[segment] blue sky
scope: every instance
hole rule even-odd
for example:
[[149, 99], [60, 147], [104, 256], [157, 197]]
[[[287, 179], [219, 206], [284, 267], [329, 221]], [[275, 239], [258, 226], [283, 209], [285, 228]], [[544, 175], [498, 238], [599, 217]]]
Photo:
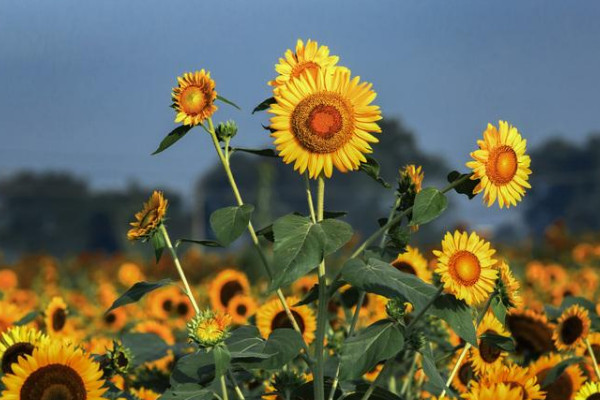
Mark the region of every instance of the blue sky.
[[170, 151], [158, 156], [149, 156], [165, 134], [175, 127], [173, 110], [169, 108], [171, 89], [180, 73], [202, 68], [212, 71], [219, 93], [242, 105], [242, 113], [223, 106], [215, 119], [235, 118], [240, 126], [238, 145], [265, 146], [270, 140], [260, 126], [267, 116], [250, 116], [251, 108], [270, 95], [266, 82], [273, 77], [276, 60], [299, 38], [311, 38], [328, 45], [354, 73], [373, 83], [385, 117], [399, 117], [418, 134], [419, 146], [444, 155], [453, 166], [461, 168], [488, 121], [506, 119], [516, 125], [533, 146], [559, 133], [579, 142], [600, 126], [600, 2], [512, 1], [298, 1], [152, 1], [148, 0], [58, 1], [2, 0], [0, 6], [0, 174], [6, 175], [23, 168], [70, 170], [90, 180], [94, 187], [121, 186], [132, 180], [158, 187], [170, 187], [189, 192], [197, 175], [216, 160], [209, 141], [199, 128]]

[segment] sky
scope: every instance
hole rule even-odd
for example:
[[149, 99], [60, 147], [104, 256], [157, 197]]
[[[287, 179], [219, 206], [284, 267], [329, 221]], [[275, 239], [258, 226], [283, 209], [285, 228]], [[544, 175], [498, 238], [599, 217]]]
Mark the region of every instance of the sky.
[[22, 169], [72, 171], [97, 188], [119, 187], [134, 181], [153, 187], [171, 188], [190, 193], [197, 176], [217, 160], [208, 137], [201, 129], [195, 129], [169, 151], [156, 156], [150, 155], [167, 132], [176, 127], [169, 94], [179, 74], [203, 68], [211, 71], [219, 93], [242, 106], [241, 113], [223, 104], [214, 118], [218, 121], [234, 118], [240, 127], [236, 145], [268, 147], [269, 136], [261, 127], [268, 115], [250, 115], [251, 108], [271, 95], [266, 82], [274, 77], [274, 63], [299, 38], [316, 40], [327, 45], [354, 74], [373, 83], [385, 118], [399, 118], [416, 133], [419, 146], [427, 151], [443, 154], [451, 166], [461, 169], [488, 122], [504, 119], [516, 125], [532, 147], [557, 134], [581, 143], [589, 133], [600, 130], [600, 1], [559, 2], [550, 0], [489, 2], [483, 1], [262, 1], [191, 1], [111, 0], [93, 1], [1, 0], [0, 9], [0, 178]]

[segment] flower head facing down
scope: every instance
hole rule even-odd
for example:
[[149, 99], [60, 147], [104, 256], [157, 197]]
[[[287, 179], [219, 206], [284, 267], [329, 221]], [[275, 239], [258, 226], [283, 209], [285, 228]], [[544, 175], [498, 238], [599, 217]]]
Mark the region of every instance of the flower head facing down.
[[159, 191], [154, 191], [149, 200], [144, 205], [142, 210], [135, 214], [135, 221], [130, 223], [132, 227], [127, 234], [129, 240], [146, 240], [157, 230], [164, 219], [165, 218], [168, 205], [168, 201], [164, 197], [163, 193]]
[[177, 78], [178, 82], [178, 86], [173, 88], [172, 93], [173, 104], [172, 106], [177, 112], [175, 122], [181, 122], [185, 125], [194, 126], [200, 124], [206, 119], [210, 117], [218, 108], [214, 103], [217, 97], [217, 93], [215, 89], [215, 82], [210, 78], [210, 73], [203, 69], [192, 73], [185, 73], [181, 76]]
[[224, 341], [229, 336], [229, 332], [232, 322], [231, 318], [228, 314], [220, 313], [216, 313], [210, 310], [207, 310], [195, 316], [188, 324], [188, 338], [202, 347], [209, 348], [214, 346]]

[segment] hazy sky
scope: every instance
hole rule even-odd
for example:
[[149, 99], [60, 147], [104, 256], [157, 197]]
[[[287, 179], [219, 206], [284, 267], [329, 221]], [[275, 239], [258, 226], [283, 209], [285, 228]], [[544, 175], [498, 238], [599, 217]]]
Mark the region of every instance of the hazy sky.
[[267, 115], [250, 116], [251, 108], [270, 95], [266, 82], [273, 77], [276, 60], [300, 38], [311, 38], [328, 45], [352, 71], [373, 84], [385, 117], [399, 117], [418, 134], [419, 146], [444, 154], [453, 166], [461, 168], [488, 121], [509, 120], [519, 128], [532, 147], [552, 135], [563, 134], [580, 141], [593, 130], [600, 130], [600, 2], [596, 1], [445, 1], [224, 1], [151, 1], [147, 0], [55, 1], [1, 0], [0, 13], [0, 174], [5, 175], [22, 168], [72, 170], [98, 187], [122, 185], [133, 179], [154, 186], [190, 190], [194, 177], [216, 159], [209, 140], [198, 128], [170, 151], [158, 156], [149, 156], [165, 134], [175, 127], [169, 93], [180, 73], [205, 68], [212, 72], [219, 93], [237, 102], [244, 109], [241, 113], [222, 106], [215, 119], [235, 118], [241, 126], [237, 144], [264, 146], [270, 141], [260, 126]]

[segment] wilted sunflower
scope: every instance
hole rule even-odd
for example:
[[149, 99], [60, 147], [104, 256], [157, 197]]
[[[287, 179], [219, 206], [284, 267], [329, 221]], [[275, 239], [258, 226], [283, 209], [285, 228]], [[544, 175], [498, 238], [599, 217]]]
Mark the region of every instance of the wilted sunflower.
[[183, 124], [192, 126], [200, 124], [209, 117], [219, 108], [213, 103], [217, 97], [217, 93], [215, 89], [215, 82], [210, 78], [210, 73], [203, 69], [192, 73], [185, 73], [181, 76], [177, 78], [178, 82], [178, 86], [172, 89], [173, 108], [178, 112], [175, 119], [176, 123], [182, 122]]
[[496, 261], [492, 257], [496, 250], [490, 248], [490, 244], [481, 238], [474, 232], [469, 235], [465, 232], [455, 231], [453, 236], [449, 231], [442, 242], [442, 251], [434, 250], [434, 253], [437, 257], [437, 267], [435, 272], [439, 274], [444, 285], [445, 290], [460, 299], [464, 299], [468, 305], [477, 305], [486, 300], [494, 289], [498, 271], [494, 268]]
[[[565, 369], [554, 382], [544, 387], [544, 391], [546, 391], [546, 400], [564, 400], [573, 399], [575, 394], [581, 387], [585, 380], [578, 366], [572, 365]], [[558, 364], [565, 359], [559, 354], [555, 353], [540, 358], [530, 366], [530, 372], [531, 376], [536, 376], [538, 381], [542, 385], [549, 372]]]
[[1, 370], [2, 374], [7, 374], [12, 373], [12, 365], [18, 362], [19, 358], [32, 354], [34, 349], [42, 342], [48, 340], [46, 335], [34, 328], [22, 326], [17, 326], [10, 329], [2, 334], [0, 338], [0, 350]]
[[129, 223], [132, 227], [127, 234], [129, 240], [144, 240], [149, 238], [161, 224], [166, 214], [168, 202], [164, 197], [162, 192], [158, 191], [154, 191], [149, 200], [144, 205], [143, 210], [135, 214], [136, 221]]
[[528, 369], [512, 363], [506, 365], [498, 365], [490, 369], [486, 374], [482, 375], [479, 382], [473, 381], [471, 384], [471, 391], [476, 392], [482, 387], [491, 386], [495, 384], [502, 383], [506, 384], [512, 387], [520, 387], [523, 391], [522, 396], [514, 399], [517, 400], [541, 400], [545, 399], [545, 394], [541, 389], [536, 377], [530, 375]]
[[46, 331], [49, 336], [61, 335], [65, 333], [67, 325], [67, 316], [68, 314], [67, 305], [61, 297], [54, 297], [46, 308], [44, 313], [45, 317], [44, 322], [45, 320]]
[[[271, 333], [276, 329], [281, 328], [294, 328], [284, 309], [279, 299], [273, 299], [258, 308], [256, 315], [256, 325], [263, 337], [268, 338]], [[297, 306], [292, 306], [301, 300], [294, 296], [286, 297], [286, 302], [290, 308], [292, 314], [299, 327], [303, 337], [306, 343], [309, 344], [315, 339], [316, 321], [313, 310], [307, 305]]]
[[463, 396], [464, 399], [469, 400], [514, 400], [525, 399], [525, 394], [523, 389], [519, 387], [515, 387], [509, 384], [501, 383], [496, 383], [484, 386], [480, 385], [476, 386], [467, 394]]
[[13, 365], [13, 374], [5, 375], [2, 379], [5, 389], [2, 395], [2, 400], [26, 400], [71, 399], [101, 400], [106, 389], [103, 389], [102, 371], [97, 363], [75, 346], [59, 341], [45, 343], [34, 349], [31, 355], [19, 358], [17, 365]]
[[215, 278], [211, 280], [208, 291], [212, 310], [226, 312], [229, 302], [235, 295], [242, 294], [249, 294], [250, 286], [247, 276], [242, 272], [232, 269], [225, 269], [218, 273], [218, 274]]
[[317, 42], [307, 39], [306, 46], [301, 39], [298, 39], [296, 46], [295, 52], [289, 49], [285, 52], [284, 58], [279, 58], [279, 63], [275, 65], [275, 71], [279, 74], [274, 80], [269, 82], [269, 85], [277, 87], [286, 83], [293, 78], [297, 78], [306, 72], [311, 73], [314, 77], [321, 68], [336, 66], [339, 56], [330, 56], [328, 46], [323, 45], [319, 46]]
[[331, 177], [334, 165], [341, 173], [358, 169], [360, 164], [367, 161], [364, 154], [373, 152], [370, 144], [379, 140], [370, 133], [382, 131], [375, 121], [381, 120], [381, 113], [378, 106], [370, 105], [376, 96], [371, 84], [360, 82], [358, 77], [351, 78], [349, 70], [329, 67], [320, 69], [315, 76], [309, 73], [305, 73], [279, 87], [274, 96], [276, 103], [271, 105], [269, 112], [275, 115], [271, 119], [272, 136], [277, 149], [286, 164], [294, 163], [294, 170], [298, 170], [301, 174], [308, 170], [310, 178], [316, 178], [323, 172], [326, 177]]
[[506, 325], [512, 336], [516, 342], [516, 353], [531, 359], [555, 350], [555, 347], [552, 339], [553, 325], [548, 322], [547, 318], [544, 314], [528, 309], [517, 309], [510, 312], [506, 318]]
[[575, 400], [600, 400], [600, 383], [591, 382], [587, 382], [575, 395]]
[[[470, 359], [474, 369], [477, 374], [481, 375], [485, 374], [495, 367], [501, 365], [506, 353], [496, 346], [488, 339], [479, 338], [478, 348], [473, 348], [471, 351]], [[487, 312], [477, 329], [477, 333], [478, 337], [485, 334], [493, 334], [507, 337], [509, 335], [500, 322], [495, 317], [492, 312]]]
[[227, 312], [231, 317], [233, 323], [241, 325], [246, 323], [249, 317], [253, 315], [256, 311], [257, 307], [256, 302], [253, 297], [246, 295], [242, 294], [238, 294], [233, 297], [229, 302], [227, 308]]
[[588, 311], [579, 305], [574, 305], [563, 311], [563, 312], [557, 322], [558, 322], [556, 329], [554, 330], [553, 339], [558, 350], [574, 350], [577, 346], [581, 344], [588, 334], [591, 324]]
[[473, 170], [472, 180], [480, 179], [479, 183], [474, 190], [474, 195], [484, 190], [484, 201], [490, 206], [497, 200], [500, 208], [516, 205], [525, 193], [525, 188], [531, 188], [528, 179], [531, 173], [530, 166], [530, 157], [525, 154], [526, 148], [526, 141], [521, 136], [516, 128], [504, 121], [499, 121], [499, 129], [489, 123], [483, 135], [485, 140], [478, 140], [479, 150], [472, 152], [471, 156], [474, 160], [465, 164]]
[[432, 274], [428, 266], [428, 262], [418, 249], [407, 245], [405, 252], [399, 254], [395, 260], [391, 262], [392, 266], [402, 272], [414, 275], [426, 282], [431, 282]]

